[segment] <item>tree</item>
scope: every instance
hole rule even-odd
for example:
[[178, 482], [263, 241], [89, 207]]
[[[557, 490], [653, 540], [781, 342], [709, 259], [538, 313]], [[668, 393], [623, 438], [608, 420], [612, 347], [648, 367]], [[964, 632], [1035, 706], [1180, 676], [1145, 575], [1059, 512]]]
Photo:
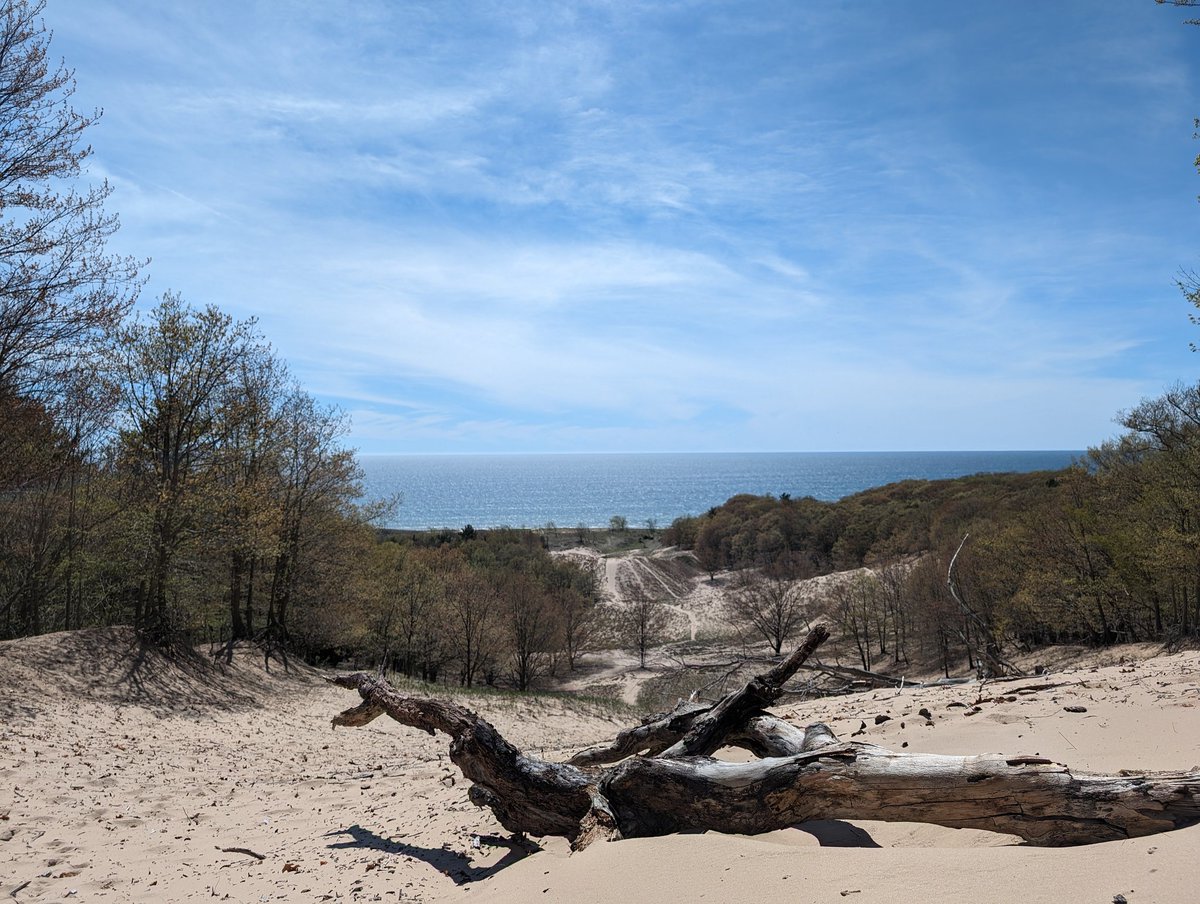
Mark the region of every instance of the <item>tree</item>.
[[259, 342], [251, 321], [237, 322], [211, 305], [200, 312], [186, 305], [178, 295], [167, 294], [153, 311], [119, 330], [112, 351], [112, 362], [122, 392], [120, 450], [123, 467], [139, 487], [140, 513], [147, 554], [141, 569], [142, 584], [136, 595], [135, 613], [140, 624], [156, 631], [166, 628], [167, 606], [180, 552], [200, 537], [202, 528], [215, 515], [213, 487], [208, 486], [228, 423], [223, 407], [228, 398], [226, 389], [238, 366]]
[[624, 533], [627, 529], [628, 523], [626, 517], [619, 515], [615, 515], [610, 518], [610, 529], [615, 532], [619, 532]]
[[304, 588], [308, 600], [319, 605], [322, 592], [335, 589], [315, 579], [328, 552], [327, 535], [371, 521], [392, 504], [386, 500], [375, 510], [363, 510], [355, 505], [361, 494], [361, 471], [352, 452], [340, 444], [350, 425], [340, 410], [320, 404], [294, 384], [282, 403], [280, 415], [280, 451], [275, 479], [277, 514], [273, 569], [264, 638], [270, 643], [287, 646], [290, 614], [298, 590]]
[[404, 550], [398, 543], [382, 542], [375, 547], [374, 557], [377, 571], [376, 584], [380, 593], [379, 607], [375, 620], [375, 629], [379, 644], [379, 657], [383, 666], [426, 681], [436, 681], [446, 657], [444, 636], [446, 616], [443, 610], [444, 592], [443, 580], [428, 563], [436, 560], [437, 552], [428, 557], [422, 550]]
[[842, 633], [850, 636], [853, 640], [864, 670], [871, 670], [873, 661], [872, 640], [877, 634], [876, 626], [881, 615], [879, 582], [873, 574], [865, 570], [846, 579], [834, 583], [826, 593], [826, 603], [828, 615]]
[[133, 304], [140, 286], [138, 261], [107, 254], [106, 242], [118, 228], [118, 217], [103, 210], [112, 188], [106, 183], [81, 189], [75, 186], [92, 149], [83, 143], [83, 133], [99, 119], [99, 111], [84, 116], [70, 107], [75, 83], [71, 70], [49, 64], [50, 35], [40, 17], [44, 1], [6, 0], [0, 4], [0, 394], [52, 394], [57, 386], [70, 382], [96, 348], [97, 340], [111, 331]]
[[[47, 630], [70, 623], [83, 525], [80, 491], [86, 481], [96, 426], [109, 412], [109, 384], [100, 371], [99, 346], [133, 304], [140, 286], [137, 261], [107, 254], [106, 241], [118, 228], [117, 217], [103, 211], [109, 185], [81, 186], [84, 165], [91, 152], [82, 135], [100, 114], [82, 115], [72, 109], [73, 77], [62, 65], [50, 66], [50, 35], [40, 17], [44, 2], [5, 0], [0, 3], [0, 492], [0, 530], [0, 593], [6, 633]], [[62, 619], [46, 621], [48, 605], [57, 596]]]
[[259, 560], [268, 553], [277, 516], [272, 478], [280, 457], [282, 405], [288, 389], [287, 367], [265, 346], [256, 346], [238, 359], [223, 389], [221, 443], [214, 460], [219, 507], [217, 534], [213, 539], [228, 562], [229, 575], [228, 594], [231, 631], [228, 655], [231, 662], [234, 641], [255, 636], [255, 594]]
[[494, 667], [498, 605], [497, 595], [493, 586], [466, 568], [465, 564], [458, 559], [456, 568], [447, 578], [447, 612], [449, 619], [449, 643], [460, 670], [460, 685], [471, 687]]
[[518, 691], [528, 691], [536, 679], [550, 673], [556, 628], [552, 617], [553, 613], [545, 590], [526, 574], [516, 573], [508, 576], [501, 584], [500, 590], [503, 600], [503, 612], [508, 643], [510, 676]]
[[556, 610], [563, 650], [566, 656], [568, 669], [574, 672], [579, 657], [591, 640], [597, 627], [596, 610], [598, 599], [597, 583], [594, 572], [577, 569], [575, 579], [568, 584], [556, 586], [551, 590], [552, 601]]
[[800, 585], [779, 574], [755, 573], [745, 572], [727, 600], [727, 610], [732, 620], [739, 626], [747, 626], [770, 644], [774, 655], [779, 656], [784, 645], [801, 625], [807, 623], [805, 601]]
[[648, 650], [661, 641], [668, 623], [668, 615], [664, 604], [639, 586], [631, 594], [624, 617], [624, 633], [629, 642], [638, 652], [640, 667], [645, 669]]

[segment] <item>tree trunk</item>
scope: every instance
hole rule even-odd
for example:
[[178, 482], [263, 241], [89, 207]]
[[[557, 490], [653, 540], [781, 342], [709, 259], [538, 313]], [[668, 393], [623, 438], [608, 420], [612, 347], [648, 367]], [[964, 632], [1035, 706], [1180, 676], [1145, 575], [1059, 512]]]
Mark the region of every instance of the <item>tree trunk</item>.
[[633, 758], [610, 771], [599, 784], [623, 838], [702, 830], [754, 834], [783, 828], [812, 819], [865, 819], [932, 823], [957, 828], [975, 828], [1013, 834], [1033, 844], [1047, 846], [1075, 845], [1153, 834], [1200, 822], [1200, 773], [1172, 773], [1153, 776], [1109, 776], [1075, 775], [1068, 767], [1038, 757], [952, 756], [895, 753], [869, 744], [839, 743], [832, 739], [812, 752], [748, 763], [728, 763], [707, 759]]
[[[1068, 767], [1040, 757], [960, 756], [896, 753], [870, 744], [841, 742], [821, 723], [801, 729], [758, 709], [777, 698], [779, 688], [828, 635], [818, 625], [792, 657], [711, 707], [687, 704], [621, 733], [611, 744], [577, 754], [568, 764], [551, 763], [522, 754], [483, 719], [458, 704], [400, 695], [382, 680], [360, 673], [329, 679], [340, 686], [357, 689], [364, 703], [335, 717], [334, 726], [361, 726], [384, 714], [408, 726], [451, 735], [450, 757], [473, 784], [468, 796], [479, 806], [490, 806], [503, 826], [513, 832], [567, 837], [577, 849], [593, 841], [710, 830], [754, 835], [816, 819], [861, 819], [922, 822], [1010, 833], [1039, 846], [1084, 844], [1152, 834], [1200, 823], [1200, 772], [1113, 776], [1074, 774]], [[724, 745], [741, 745], [766, 758], [747, 763], [720, 762], [705, 755]], [[609, 770], [596, 765], [625, 758]]]

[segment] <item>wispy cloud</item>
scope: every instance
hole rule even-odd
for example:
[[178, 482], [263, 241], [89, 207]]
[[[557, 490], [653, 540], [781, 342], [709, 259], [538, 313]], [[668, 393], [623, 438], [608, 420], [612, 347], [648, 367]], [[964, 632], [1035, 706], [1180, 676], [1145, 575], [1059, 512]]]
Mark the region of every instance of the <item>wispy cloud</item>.
[[1112, 414], [1190, 367], [1170, 275], [1194, 258], [1195, 189], [1187, 124], [1200, 107], [1195, 46], [1153, 5], [1098, 16], [1080, 0], [1029, 13], [1010, 7], [846, 7], [768, 2], [405, 4], [224, 3], [165, 6], [145, 0], [49, 0], [56, 50], [77, 68], [80, 106], [105, 106], [92, 175], [111, 179], [124, 226], [116, 247], [153, 260], [151, 293], [169, 287], [260, 322], [308, 386], [353, 414], [357, 443], [374, 450], [1075, 447], [1107, 436]]

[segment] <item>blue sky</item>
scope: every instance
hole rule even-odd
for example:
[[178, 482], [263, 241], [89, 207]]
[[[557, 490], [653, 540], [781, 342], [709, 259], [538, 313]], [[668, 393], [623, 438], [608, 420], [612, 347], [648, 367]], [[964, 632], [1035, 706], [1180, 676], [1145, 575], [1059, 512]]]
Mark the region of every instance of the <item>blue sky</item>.
[[365, 452], [754, 451], [1082, 448], [1116, 433], [1115, 412], [1196, 373], [1187, 306], [1173, 283], [1181, 268], [1200, 268], [1193, 117], [1200, 114], [1200, 28], [1183, 26], [1187, 13], [1145, 0], [975, 4], [952, 0], [908, 2], [375, 2], [47, 0], [54, 51], [76, 70], [78, 108], [103, 107], [90, 175], [110, 180], [123, 225], [113, 248], [152, 260], [144, 305], [168, 289], [241, 317], [253, 316], [310, 392], [352, 415], [351, 443]]

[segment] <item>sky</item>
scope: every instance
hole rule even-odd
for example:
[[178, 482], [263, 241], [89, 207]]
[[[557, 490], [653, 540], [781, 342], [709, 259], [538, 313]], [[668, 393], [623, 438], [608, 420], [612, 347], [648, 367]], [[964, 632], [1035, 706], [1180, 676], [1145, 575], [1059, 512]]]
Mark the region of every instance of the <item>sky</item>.
[[1081, 449], [1117, 434], [1116, 414], [1198, 371], [1188, 341], [1200, 339], [1175, 280], [1199, 264], [1195, 116], [1200, 115], [1200, 28], [1182, 24], [1189, 13], [1144, 0], [1031, 2], [744, 0], [505, 2], [47, 0], [53, 52], [75, 70], [77, 109], [100, 108], [88, 178], [109, 180], [122, 227], [109, 248], [151, 260], [140, 305], [148, 309], [165, 290], [257, 323], [309, 392], [352, 418], [349, 443], [365, 453]]

